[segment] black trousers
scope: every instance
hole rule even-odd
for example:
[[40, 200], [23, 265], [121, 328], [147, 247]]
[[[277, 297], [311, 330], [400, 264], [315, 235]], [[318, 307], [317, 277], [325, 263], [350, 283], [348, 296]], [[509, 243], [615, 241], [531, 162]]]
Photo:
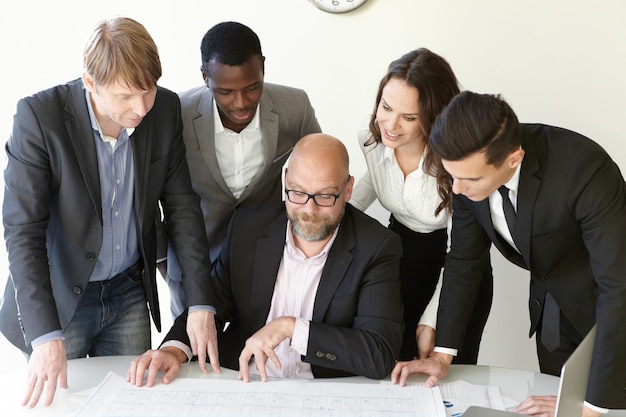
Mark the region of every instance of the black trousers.
[[[405, 327], [399, 360], [410, 360], [418, 356], [415, 334], [419, 319], [423, 313], [433, 294], [443, 266], [447, 249], [447, 229], [442, 229], [427, 233], [421, 233], [413, 231], [396, 220], [392, 214], [388, 228], [400, 236], [403, 246], [403, 254], [400, 265], [400, 275]], [[474, 311], [469, 321], [463, 346], [453, 363], [476, 364], [481, 337], [491, 306], [493, 287], [493, 282], [490, 265], [487, 265]]]

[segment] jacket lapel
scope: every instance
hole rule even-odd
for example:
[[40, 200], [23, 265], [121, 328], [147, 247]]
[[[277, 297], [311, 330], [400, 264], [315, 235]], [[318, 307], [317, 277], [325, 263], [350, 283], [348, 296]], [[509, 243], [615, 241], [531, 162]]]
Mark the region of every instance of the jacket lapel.
[[259, 118], [259, 124], [261, 132], [261, 137], [264, 157], [262, 167], [253, 178], [240, 197], [239, 202], [243, 201], [251, 193], [255, 190], [257, 184], [265, 178], [267, 172], [271, 167], [277, 156], [276, 151], [278, 142], [279, 116], [273, 109], [274, 107], [273, 102], [269, 96], [264, 92], [261, 98], [259, 107], [260, 111]]
[[284, 250], [287, 219], [285, 214], [283, 214], [264, 229], [265, 235], [257, 239], [256, 246], [253, 270], [253, 276], [251, 290], [251, 301], [258, 306], [264, 306], [266, 313], [261, 319], [266, 320], [268, 314], [272, 299], [277, 276]]
[[476, 206], [476, 215], [491, 240], [499, 251], [508, 259], [512, 262], [521, 267], [527, 269], [524, 258], [495, 230], [492, 220], [488, 197], [480, 202], [474, 203]]
[[137, 224], [140, 228], [143, 223], [139, 220], [144, 218], [145, 209], [144, 204], [147, 200], [147, 193], [148, 191], [146, 186], [149, 175], [150, 164], [148, 160], [151, 153], [151, 141], [148, 140], [152, 126], [152, 114], [148, 113], [134, 131], [130, 139], [133, 150], [133, 156], [135, 180], [134, 185], [134, 203], [137, 219]]
[[356, 244], [354, 227], [350, 212], [350, 208], [346, 205], [346, 212], [340, 224], [338, 234], [330, 250], [327, 260], [323, 269], [314, 304], [313, 321], [322, 322], [332, 298], [345, 277], [353, 259], [352, 250]]
[[68, 115], [65, 124], [72, 146], [76, 155], [76, 160], [82, 175], [93, 206], [98, 215], [99, 219], [102, 220], [102, 210], [100, 180], [99, 180], [97, 156], [89, 114], [86, 102], [86, 94], [81, 80], [77, 80], [71, 87], [65, 109]]
[[[201, 94], [197, 108], [198, 116], [193, 119], [193, 127], [195, 131], [195, 139], [198, 143], [198, 147], [202, 156], [202, 158], [210, 173], [224, 193], [234, 199], [231, 191], [224, 180], [220, 170], [217, 158], [215, 144], [214, 117], [220, 117], [213, 114], [213, 96], [208, 88]], [[212, 138], [209, 140], [200, 140], [200, 138]]]
[[531, 143], [525, 143], [523, 147], [525, 151], [524, 159], [522, 164], [518, 191], [517, 220], [516, 229], [519, 249], [525, 259], [526, 265], [530, 266], [530, 241], [532, 229], [532, 217], [533, 209], [538, 191], [541, 184], [538, 174], [540, 167], [536, 150]]

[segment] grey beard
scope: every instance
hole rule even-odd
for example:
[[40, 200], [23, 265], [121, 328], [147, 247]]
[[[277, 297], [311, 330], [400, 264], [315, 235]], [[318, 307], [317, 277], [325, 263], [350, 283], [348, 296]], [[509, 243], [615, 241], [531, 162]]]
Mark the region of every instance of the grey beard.
[[292, 225], [292, 231], [294, 235], [296, 235], [309, 242], [315, 242], [324, 240], [331, 236], [335, 231], [339, 225], [343, 216], [344, 212], [343, 210], [336, 222], [326, 223], [319, 229], [316, 232], [312, 233], [307, 232], [301, 225], [298, 216], [287, 215]]

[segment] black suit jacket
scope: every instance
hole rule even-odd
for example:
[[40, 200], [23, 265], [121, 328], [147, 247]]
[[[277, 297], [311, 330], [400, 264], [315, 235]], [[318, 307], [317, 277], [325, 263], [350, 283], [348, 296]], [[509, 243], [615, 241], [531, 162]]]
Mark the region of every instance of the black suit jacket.
[[[336, 238], [328, 255], [316, 295], [306, 356], [303, 361], [310, 363], [315, 377], [358, 375], [374, 378], [384, 378], [391, 370], [400, 347], [403, 328], [402, 306], [398, 273], [402, 248], [400, 238], [376, 221], [348, 204]], [[220, 363], [229, 368], [238, 369], [238, 358], [247, 338], [265, 325], [270, 308], [277, 274], [284, 250], [287, 220], [284, 204], [237, 209], [229, 227], [224, 247], [213, 270], [213, 281], [220, 302], [217, 317], [221, 323], [230, 322], [230, 326], [219, 338]], [[175, 339], [189, 344], [185, 329], [185, 313], [175, 323], [165, 340]]]
[[461, 195], [455, 195], [450, 251], [446, 259], [443, 286], [438, 317], [437, 346], [460, 347], [466, 319], [470, 314], [482, 274], [482, 264], [493, 242], [505, 257], [514, 263], [529, 270], [531, 277], [531, 295], [529, 303], [531, 321], [530, 336], [534, 333], [540, 318], [545, 290], [550, 292], [565, 315], [583, 337], [597, 320], [598, 329], [587, 397], [592, 404], [609, 408], [626, 408], [626, 268], [626, 187], [619, 169], [600, 146], [577, 133], [546, 125], [522, 125], [522, 144], [525, 154], [521, 168], [517, 204], [517, 242], [521, 255], [500, 238], [492, 224], [488, 201], [474, 202]]
[[[18, 102], [12, 134], [6, 146], [8, 161], [5, 176], [3, 218], [10, 265], [10, 275], [0, 312], [0, 329], [11, 342], [25, 351], [29, 351], [31, 340], [57, 329], [65, 329], [70, 322], [93, 270], [102, 244], [102, 210], [100, 184], [95, 144], [87, 106], [84, 86], [79, 79], [23, 99]], [[208, 248], [198, 197], [192, 190], [183, 141], [179, 98], [172, 92], [159, 87], [153, 107], [131, 136], [135, 169], [134, 202], [140, 256], [145, 266], [143, 281], [147, 298], [156, 327], [160, 330], [160, 318], [155, 277], [155, 216], [159, 199], [168, 219], [170, 235], [180, 253], [186, 276], [185, 285], [191, 303], [204, 304], [215, 302], [211, 289], [205, 284], [210, 275]]]

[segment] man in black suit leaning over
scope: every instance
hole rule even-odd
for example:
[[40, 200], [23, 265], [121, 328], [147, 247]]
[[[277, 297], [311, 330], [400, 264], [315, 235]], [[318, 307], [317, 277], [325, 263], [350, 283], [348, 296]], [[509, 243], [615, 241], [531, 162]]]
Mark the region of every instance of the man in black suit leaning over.
[[[530, 335], [536, 332], [538, 358], [542, 372], [558, 375], [562, 365], [597, 321], [598, 328], [586, 399], [585, 416], [596, 416], [605, 409], [626, 409], [626, 333], [623, 328], [626, 312], [626, 186], [618, 167], [598, 144], [577, 133], [556, 127], [536, 124], [519, 124], [513, 109], [498, 96], [482, 95], [466, 91], [455, 98], [437, 120], [429, 138], [432, 149], [441, 156], [443, 165], [453, 181], [454, 194], [451, 249], [446, 259], [443, 285], [439, 310], [435, 354], [426, 360], [397, 363], [391, 380], [403, 384], [411, 371], [430, 374], [429, 383], [433, 384], [444, 375], [463, 338], [464, 329], [480, 283], [482, 261], [487, 256], [492, 242], [513, 263], [530, 271], [531, 279], [529, 307], [531, 322]], [[517, 411], [526, 414], [554, 412], [556, 397], [533, 397], [520, 404]]]
[[[331, 377], [347, 375], [360, 375], [372, 378], [383, 378], [391, 371], [401, 343], [403, 320], [398, 273], [402, 247], [398, 236], [347, 203], [350, 199], [354, 180], [349, 174], [347, 150], [340, 140], [323, 134], [312, 134], [304, 137], [296, 144], [285, 175], [286, 202], [273, 205], [245, 208], [236, 211], [231, 221], [224, 246], [211, 274], [218, 301], [216, 318], [219, 324], [230, 323], [229, 328], [218, 336], [220, 364], [239, 371], [239, 378], [249, 382], [249, 374], [258, 372], [264, 381], [269, 376], [296, 378]], [[163, 380], [166, 384], [177, 375], [181, 365], [192, 357], [185, 329], [186, 312], [176, 320], [159, 350], [149, 350], [131, 364], [127, 379], [133, 384], [142, 385], [145, 371], [149, 371], [147, 385], [153, 385], [158, 370], [166, 371]], [[199, 355], [200, 368], [206, 371], [205, 355]]]

